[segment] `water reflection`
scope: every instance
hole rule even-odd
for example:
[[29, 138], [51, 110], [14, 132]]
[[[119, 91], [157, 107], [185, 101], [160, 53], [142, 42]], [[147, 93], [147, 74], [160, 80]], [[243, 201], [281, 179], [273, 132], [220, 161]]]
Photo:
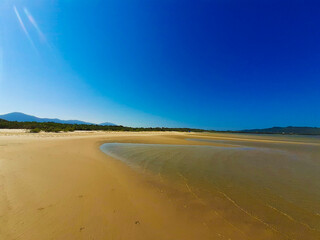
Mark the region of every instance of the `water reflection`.
[[[228, 147], [185, 145], [142, 144], [126, 143], [105, 143], [101, 148], [105, 153], [126, 163], [137, 170], [151, 172], [170, 180], [174, 184], [186, 184], [194, 194], [212, 208], [220, 208], [221, 212], [228, 221], [236, 225], [244, 231], [251, 231], [254, 224], [267, 228], [274, 232], [276, 237], [269, 239], [320, 239], [320, 179], [319, 146], [294, 146], [284, 143], [283, 144], [246, 142], [236, 141], [223, 141]], [[216, 140], [197, 139], [197, 141], [206, 141], [215, 142]]]

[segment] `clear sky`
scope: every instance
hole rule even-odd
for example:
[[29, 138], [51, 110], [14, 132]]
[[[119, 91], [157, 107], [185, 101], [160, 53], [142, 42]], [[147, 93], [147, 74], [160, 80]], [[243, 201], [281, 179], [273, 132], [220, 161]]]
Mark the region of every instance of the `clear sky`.
[[76, 119], [98, 123], [107, 121], [130, 126], [149, 126], [192, 127], [212, 129], [240, 129], [279, 126], [320, 126], [320, 1], [274, 0], [247, 1], [235, 0], [90, 0], [0, 0], [0, 114], [17, 111], [42, 117], [56, 117], [64, 119]]

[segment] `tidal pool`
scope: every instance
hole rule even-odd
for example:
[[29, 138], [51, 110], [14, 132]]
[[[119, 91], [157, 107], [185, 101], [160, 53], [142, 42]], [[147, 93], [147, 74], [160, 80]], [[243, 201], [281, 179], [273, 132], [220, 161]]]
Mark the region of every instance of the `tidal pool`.
[[265, 228], [273, 234], [255, 239], [320, 239], [320, 146], [316, 143], [272, 142], [263, 142], [232, 140], [188, 139], [194, 141], [223, 142], [227, 147], [188, 145], [143, 144], [129, 143], [106, 143], [101, 146], [102, 151], [111, 156], [124, 162], [137, 171], [150, 173], [158, 175], [176, 185], [185, 185], [195, 197], [209, 209], [213, 209], [240, 232], [248, 236], [252, 235], [254, 228]]

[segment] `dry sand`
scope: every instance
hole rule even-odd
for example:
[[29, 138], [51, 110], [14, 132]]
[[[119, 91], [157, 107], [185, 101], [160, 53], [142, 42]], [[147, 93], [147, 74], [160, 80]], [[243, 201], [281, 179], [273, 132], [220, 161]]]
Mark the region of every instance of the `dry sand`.
[[[167, 133], [91, 133], [31, 134], [20, 131], [0, 131], [0, 238], [5, 240], [18, 239], [42, 240], [47, 239], [188, 239], [194, 239], [198, 236], [209, 237], [210, 233], [206, 227], [193, 221], [188, 214], [184, 214], [166, 195], [160, 188], [150, 184], [122, 163], [109, 158], [99, 150], [99, 145], [104, 142], [111, 141], [129, 141], [133, 139], [141, 141], [176, 142], [170, 138], [166, 140]], [[171, 136], [179, 136], [179, 133], [170, 133]]]
[[[254, 236], [249, 238], [243, 235], [233, 226], [217, 221], [214, 228], [208, 226], [205, 213], [206, 209], [202, 209], [200, 204], [190, 205], [190, 199], [194, 198], [190, 192], [176, 192], [165, 184], [156, 183], [151, 177], [140, 175], [121, 162], [111, 158], [100, 151], [99, 146], [105, 142], [130, 142], [184, 144], [192, 144], [183, 139], [192, 137], [201, 136], [201, 134], [190, 134], [159, 132], [131, 133], [125, 132], [83, 132], [51, 134], [47, 133], [31, 134], [23, 131], [1, 130], [0, 135], [0, 239], [9, 240], [13, 239], [34, 240], [57, 239], [61, 240], [86, 239], [204, 239], [259, 239]], [[227, 235], [223, 236], [215, 232], [217, 228], [230, 228]], [[200, 145], [209, 143], [193, 142]]]

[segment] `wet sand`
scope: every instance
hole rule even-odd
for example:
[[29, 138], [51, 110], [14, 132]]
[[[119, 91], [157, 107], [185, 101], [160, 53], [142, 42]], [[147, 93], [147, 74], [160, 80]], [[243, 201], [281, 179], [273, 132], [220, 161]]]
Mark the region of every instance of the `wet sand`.
[[[169, 181], [153, 174], [142, 174], [124, 163], [101, 152], [99, 148], [105, 142], [169, 144], [225, 146], [229, 143], [223, 142], [231, 138], [233, 144], [237, 144], [244, 139], [252, 145], [261, 144], [280, 144], [275, 140], [263, 136], [251, 137], [239, 135], [221, 134], [143, 133], [104, 133], [98, 132], [90, 133], [32, 134], [6, 131], [0, 133], [0, 239], [42, 239], [184, 239], [293, 239], [295, 238], [277, 232], [270, 226], [258, 221], [254, 215], [250, 216], [242, 211], [240, 206], [226, 196], [210, 195], [211, 202], [199, 198], [195, 191], [186, 184], [174, 186]], [[293, 140], [285, 138], [278, 141], [284, 141], [295, 149], [298, 144], [304, 149], [309, 148], [309, 143], [305, 147], [305, 140]], [[197, 137], [223, 141], [216, 142], [190, 141], [184, 139]], [[306, 232], [306, 238], [302, 236], [296, 239], [311, 239], [319, 236], [317, 232], [313, 234]], [[310, 142], [317, 147], [319, 143], [317, 139]]]

